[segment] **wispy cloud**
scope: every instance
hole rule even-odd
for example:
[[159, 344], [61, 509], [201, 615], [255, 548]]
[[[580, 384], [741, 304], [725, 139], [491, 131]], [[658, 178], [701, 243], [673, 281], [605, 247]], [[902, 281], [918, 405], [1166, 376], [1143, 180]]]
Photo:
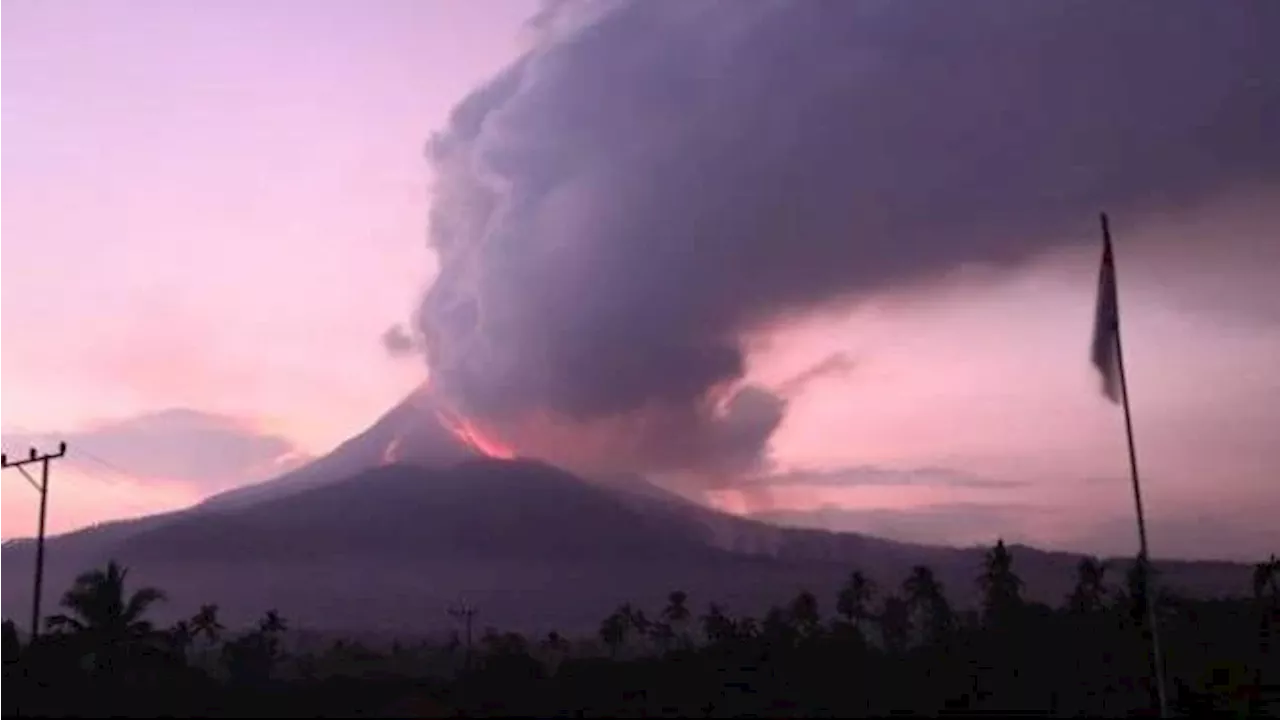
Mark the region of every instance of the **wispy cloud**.
[[1054, 513], [1042, 507], [1016, 503], [983, 503], [958, 502], [932, 504], [909, 508], [850, 508], [830, 505], [810, 510], [776, 510], [757, 513], [755, 517], [780, 525], [863, 533], [900, 541], [931, 544], [964, 545], [990, 543], [999, 537], [1011, 542], [1028, 542], [1033, 536], [1028, 530], [1038, 520]]
[[5, 451], [11, 455], [24, 454], [32, 447], [52, 450], [60, 441], [68, 444], [66, 463], [93, 473], [107, 472], [116, 476], [146, 483], [169, 483], [187, 485], [203, 491], [211, 491], [266, 478], [298, 466], [310, 458], [286, 438], [254, 427], [251, 423], [235, 418], [188, 409], [171, 409], [126, 418], [107, 420], [63, 433], [41, 432], [6, 433], [1, 440]]
[[988, 478], [943, 468], [925, 468], [902, 470], [868, 466], [856, 466], [821, 470], [797, 470], [755, 477], [749, 484], [760, 486], [802, 486], [844, 488], [880, 486], [946, 487], [962, 489], [1008, 489], [1026, 487], [1028, 483], [1017, 480]]

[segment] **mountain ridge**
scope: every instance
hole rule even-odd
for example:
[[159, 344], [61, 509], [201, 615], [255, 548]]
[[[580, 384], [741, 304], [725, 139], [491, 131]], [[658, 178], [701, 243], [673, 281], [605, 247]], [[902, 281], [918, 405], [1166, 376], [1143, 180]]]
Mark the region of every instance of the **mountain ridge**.
[[[656, 601], [675, 588], [687, 591], [695, 603], [718, 601], [755, 614], [805, 588], [830, 599], [852, 570], [863, 570], [882, 587], [895, 587], [914, 565], [930, 565], [960, 606], [976, 602], [975, 582], [984, 549], [908, 543], [855, 533], [785, 527], [713, 510], [637, 476], [582, 477], [538, 460], [486, 458], [448, 431], [435, 401], [424, 386], [385, 413], [366, 429], [307, 465], [269, 481], [223, 493], [183, 510], [93, 526], [47, 539], [45, 607], [51, 608], [76, 574], [115, 558], [131, 568], [131, 580], [163, 587], [173, 600], [159, 612], [181, 616], [208, 602], [220, 603], [230, 623], [246, 623], [273, 607], [307, 627], [397, 631], [409, 628], [437, 630], [451, 622], [442, 609], [462, 595], [485, 607], [485, 623], [508, 628], [551, 627], [588, 632], [618, 603]], [[1069, 591], [1080, 555], [1019, 547], [1016, 558], [1030, 597], [1056, 603]], [[1250, 568], [1239, 564], [1162, 561], [1158, 565], [1169, 583], [1194, 596], [1247, 591]], [[27, 617], [35, 543], [18, 541], [3, 548], [3, 608], [5, 616]]]

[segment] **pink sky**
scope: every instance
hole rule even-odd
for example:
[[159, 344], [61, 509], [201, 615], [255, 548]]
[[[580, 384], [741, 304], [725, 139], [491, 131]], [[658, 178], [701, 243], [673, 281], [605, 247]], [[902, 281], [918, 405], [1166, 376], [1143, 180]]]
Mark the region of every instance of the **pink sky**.
[[[424, 244], [429, 183], [423, 144], [459, 98], [516, 53], [533, 2], [106, 2], [78, 4], [10, 0], [3, 32], [3, 333], [2, 423], [6, 434], [78, 432], [98, 422], [184, 407], [226, 420], [217, 427], [277, 438], [297, 456], [321, 453], [366, 425], [421, 380], [424, 370], [413, 360], [390, 360], [377, 338], [389, 324], [406, 318], [433, 269]], [[792, 487], [772, 494], [776, 505], [805, 511], [836, 503], [859, 511], [924, 509], [973, 503], [1044, 508], [985, 531], [1050, 545], [1087, 548], [1096, 528], [1112, 528], [1107, 550], [1122, 551], [1132, 509], [1120, 413], [1102, 399], [1087, 359], [1097, 255], [1091, 250], [1057, 253], [1012, 274], [990, 276], [978, 267], [938, 287], [917, 289], [786, 327], [753, 357], [753, 376], [778, 383], [838, 351], [855, 360], [854, 370], [809, 383], [774, 441], [774, 458], [784, 467], [806, 470], [863, 466], [904, 470], [937, 466], [1024, 486], [980, 489], [939, 486]], [[1267, 516], [1280, 509], [1275, 440], [1280, 426], [1280, 305], [1266, 289], [1280, 264], [1274, 249], [1277, 189], [1263, 188], [1256, 197], [1232, 198], [1170, 218], [1119, 219], [1122, 303], [1141, 457], [1153, 521], [1153, 551], [1246, 557], [1280, 545]], [[55, 530], [190, 504], [212, 490], [273, 475], [275, 455], [255, 456], [215, 477], [187, 478], [179, 465], [150, 467], [146, 455], [103, 445], [87, 465], [58, 468], [50, 526]], [[35, 495], [16, 474], [6, 473], [2, 489], [4, 538], [31, 533]], [[1221, 238], [1218, 254], [1198, 257], [1194, 240], [1208, 233]], [[944, 541], [975, 542], [968, 530], [940, 528]], [[1216, 526], [1231, 541], [1205, 548]]]

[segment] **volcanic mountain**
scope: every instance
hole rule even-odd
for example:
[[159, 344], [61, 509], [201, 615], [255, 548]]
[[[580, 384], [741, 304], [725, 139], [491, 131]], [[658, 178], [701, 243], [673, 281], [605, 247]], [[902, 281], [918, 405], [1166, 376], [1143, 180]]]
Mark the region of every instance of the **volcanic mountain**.
[[434, 468], [449, 467], [467, 459], [484, 456], [481, 452], [450, 430], [446, 422], [452, 418], [451, 413], [436, 401], [425, 383], [387, 412], [367, 429], [343, 442], [331, 452], [295, 470], [273, 479], [232, 489], [210, 497], [201, 504], [207, 508], [233, 508], [288, 495], [303, 490], [350, 477], [370, 468], [395, 462], [409, 463]]
[[[971, 603], [982, 550], [911, 545], [854, 534], [782, 528], [714, 511], [634, 477], [594, 482], [540, 462], [485, 457], [423, 393], [416, 393], [369, 428], [310, 465], [269, 482], [229, 492], [182, 511], [99, 525], [48, 540], [45, 607], [51, 609], [76, 573], [114, 558], [131, 568], [130, 580], [163, 587], [171, 597], [163, 612], [185, 616], [202, 603], [217, 602], [229, 623], [246, 623], [269, 608], [278, 609], [298, 627], [339, 630], [431, 631], [448, 625], [445, 607], [463, 597], [481, 609], [482, 624], [506, 628], [592, 632], [602, 617], [622, 601], [655, 606], [673, 589], [687, 590], [695, 603], [726, 602], [734, 611], [758, 613], [809, 588], [829, 605], [841, 581], [856, 567], [886, 586], [896, 586], [916, 563], [932, 566], [956, 603]], [[1056, 603], [1070, 588], [1077, 556], [1017, 547], [1015, 560], [1032, 596]], [[1160, 563], [1166, 581], [1193, 594], [1239, 593], [1248, 588], [1248, 568], [1230, 563], [1175, 563]], [[27, 617], [35, 543], [17, 540], [3, 548], [3, 607], [5, 617]]]

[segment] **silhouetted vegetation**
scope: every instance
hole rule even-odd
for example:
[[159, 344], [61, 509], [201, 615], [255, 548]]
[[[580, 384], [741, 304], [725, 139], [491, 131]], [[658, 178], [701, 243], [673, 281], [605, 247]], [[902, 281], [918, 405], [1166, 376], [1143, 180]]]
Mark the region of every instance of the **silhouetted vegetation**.
[[219, 621], [217, 605], [204, 605], [193, 616], [161, 630], [146, 620], [148, 610], [166, 598], [159, 589], [126, 587], [127, 571], [115, 564], [81, 575], [61, 599], [62, 612], [46, 618], [46, 633], [25, 645], [11, 622], [4, 624], [4, 714], [283, 716], [741, 716], [851, 716], [891, 714], [1004, 713], [1104, 716], [1156, 713], [1147, 602], [1159, 620], [1171, 702], [1178, 713], [1280, 714], [1280, 663], [1274, 641], [1280, 622], [1280, 565], [1274, 556], [1255, 567], [1251, 597], [1192, 601], [1167, 592], [1142, 593], [1144, 564], [1131, 564], [1117, 588], [1108, 583], [1110, 567], [1094, 558], [1080, 561], [1076, 586], [1058, 609], [1024, 600], [1013, 554], [1001, 541], [988, 551], [974, 578], [983, 598], [979, 610], [954, 609], [930, 567], [916, 566], [898, 587], [880, 587], [856, 570], [829, 605], [808, 591], [758, 618], [737, 615], [714, 602], [698, 613], [686, 592], [671, 591], [650, 610], [626, 603], [603, 619], [596, 638], [571, 639], [552, 631], [540, 639], [487, 628], [471, 650], [457, 635], [443, 643], [392, 644], [388, 649], [340, 640], [323, 649], [290, 647], [287, 619], [269, 609], [254, 627], [232, 632]]

